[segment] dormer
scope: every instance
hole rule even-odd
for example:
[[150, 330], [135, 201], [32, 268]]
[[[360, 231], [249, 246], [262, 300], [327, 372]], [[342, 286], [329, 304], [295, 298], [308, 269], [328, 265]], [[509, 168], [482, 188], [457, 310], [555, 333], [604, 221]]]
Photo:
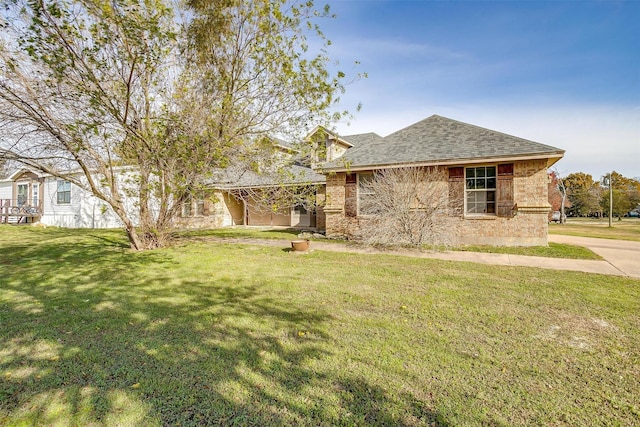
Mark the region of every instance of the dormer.
[[275, 137], [271, 137], [268, 139], [272, 142], [276, 155], [280, 158], [285, 159], [289, 159], [297, 154], [297, 150], [292, 146], [292, 144], [284, 140]]
[[305, 139], [310, 142], [311, 147], [313, 151], [311, 155], [311, 162], [313, 166], [317, 165], [318, 163], [329, 162], [336, 160], [342, 156], [353, 145], [338, 135], [321, 126], [317, 126]]

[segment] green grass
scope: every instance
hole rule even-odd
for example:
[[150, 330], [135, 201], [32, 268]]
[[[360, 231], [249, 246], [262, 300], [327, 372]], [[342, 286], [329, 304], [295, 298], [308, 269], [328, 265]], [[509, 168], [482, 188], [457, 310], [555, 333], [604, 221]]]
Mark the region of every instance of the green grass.
[[222, 238], [230, 238], [235, 239], [248, 238], [286, 240], [296, 239], [301, 230], [285, 228], [257, 227], [224, 227], [226, 228], [208, 229], [203, 229], [184, 231], [177, 233], [178, 239], [203, 238], [211, 237]]
[[121, 232], [0, 227], [0, 425], [92, 425], [96, 426], [213, 425], [506, 425], [638, 425], [640, 421], [640, 281], [626, 278], [525, 268], [488, 266], [393, 256], [317, 252], [298, 254], [271, 247], [194, 242], [142, 253], [131, 253]]
[[[455, 247], [441, 247], [425, 246], [427, 250], [445, 250], [491, 253], [503, 253], [517, 255], [535, 256], [556, 258], [598, 260], [602, 258], [589, 249], [579, 246], [555, 243], [549, 243], [548, 247], [537, 246], [533, 247], [503, 247], [474, 245]], [[295, 239], [301, 230], [288, 229], [256, 228], [236, 227], [238, 228], [225, 228], [187, 231], [177, 234], [184, 241], [188, 240], [197, 241], [205, 241], [209, 238], [252, 239], [287, 240]], [[330, 239], [325, 241], [333, 243], [347, 243], [346, 241]]]
[[562, 244], [550, 242], [548, 247], [537, 246], [531, 247], [480, 246], [476, 245], [472, 245], [463, 247], [453, 248], [453, 250], [474, 252], [495, 253], [500, 253], [516, 255], [547, 257], [555, 258], [574, 259], [601, 260], [602, 258], [589, 249], [581, 246]]
[[634, 241], [640, 241], [640, 218], [624, 218], [619, 222], [615, 217], [612, 223], [612, 227], [608, 227], [608, 219], [580, 218], [568, 218], [566, 224], [549, 224], [549, 234], [557, 234], [575, 236], [601, 238]]

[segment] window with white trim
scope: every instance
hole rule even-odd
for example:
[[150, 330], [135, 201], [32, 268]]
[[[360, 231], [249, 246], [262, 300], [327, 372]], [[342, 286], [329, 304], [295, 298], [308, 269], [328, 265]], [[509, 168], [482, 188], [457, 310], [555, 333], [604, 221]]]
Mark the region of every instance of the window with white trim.
[[184, 217], [205, 216], [206, 209], [206, 202], [205, 198], [204, 193], [200, 192], [195, 192], [196, 199], [191, 195], [182, 203], [180, 216]]
[[293, 207], [293, 211], [297, 214], [304, 215], [308, 214], [308, 210], [306, 208], [303, 204], [297, 204]]
[[480, 166], [478, 167], [469, 167], [465, 168], [465, 213], [471, 215], [496, 215], [496, 187], [497, 181], [496, 170], [496, 166]]
[[181, 216], [184, 217], [191, 217], [192, 215], [192, 201], [191, 197], [189, 197], [182, 203], [181, 210]]
[[196, 202], [196, 213], [195, 211], [196, 216], [204, 216], [205, 212], [205, 200], [203, 199], [197, 199]]
[[371, 215], [376, 213], [375, 192], [372, 187], [372, 183], [374, 179], [374, 173], [357, 173], [358, 185], [358, 215]]
[[63, 180], [57, 180], [57, 204], [71, 204], [71, 182]]
[[17, 206], [21, 206], [26, 204], [28, 199], [28, 189], [29, 185], [27, 184], [17, 184]]

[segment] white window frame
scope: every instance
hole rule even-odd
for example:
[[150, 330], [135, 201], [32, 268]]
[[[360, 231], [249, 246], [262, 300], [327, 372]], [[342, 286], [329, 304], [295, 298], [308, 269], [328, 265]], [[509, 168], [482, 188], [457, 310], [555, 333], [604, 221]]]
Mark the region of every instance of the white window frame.
[[[20, 182], [16, 183], [16, 205], [21, 206], [30, 204], [29, 203], [29, 183], [27, 182]], [[22, 194], [20, 194], [20, 190], [21, 188], [26, 189], [26, 193]]]
[[[56, 183], [56, 204], [59, 205], [66, 205], [71, 204], [71, 195], [72, 197], [71, 190], [72, 192], [71, 186], [71, 182], [66, 180], [57, 180]], [[62, 202], [60, 202], [60, 194], [63, 193], [69, 193], [69, 198], [68, 196], [69, 201], [66, 201], [66, 197], [64, 198]], [[60, 191], [61, 185], [63, 186], [68, 185], [68, 190]]]
[[181, 217], [187, 218], [195, 216], [193, 214], [193, 208], [192, 203], [193, 205], [193, 199], [190, 197], [182, 203], [181, 210]]
[[185, 218], [200, 217], [206, 216], [205, 214], [206, 208], [206, 204], [207, 200], [205, 196], [204, 192], [198, 192], [195, 198], [193, 194], [190, 194], [186, 200], [182, 203], [181, 207], [180, 216]]
[[366, 192], [362, 191], [361, 184], [361, 179], [364, 177], [368, 177], [365, 179], [374, 179], [374, 172], [360, 172], [356, 174], [357, 178], [357, 216], [370, 216], [370, 213], [365, 213], [361, 211], [361, 196], [375, 196], [375, 192]]
[[32, 206], [34, 207], [38, 207], [40, 202], [39, 197], [39, 187], [40, 187], [38, 182], [34, 182], [33, 184], [32, 182], [32, 198], [31, 196], [32, 202]]
[[204, 191], [200, 190], [195, 192], [195, 198], [193, 194], [190, 197], [190, 199], [192, 204], [191, 209], [192, 217], [204, 217], [206, 209], [206, 199]]
[[302, 203], [298, 203], [294, 205], [292, 209], [294, 213], [301, 215], [305, 215], [309, 214], [309, 209], [307, 209]]
[[195, 203], [195, 216], [205, 216], [205, 200], [206, 199], [202, 198], [201, 199], [197, 199]]
[[[465, 217], [493, 217], [497, 216], [497, 164], [489, 164], [487, 165], [481, 165], [465, 167], [464, 170], [464, 213]], [[469, 212], [468, 200], [470, 193], [484, 193], [488, 195], [491, 191], [493, 194], [493, 200], [491, 201], [493, 205], [493, 212]], [[484, 188], [468, 188], [469, 179], [473, 179], [475, 184], [479, 178], [483, 178], [485, 183]], [[487, 177], [487, 168], [493, 168], [495, 175]], [[477, 171], [484, 168], [483, 177], [477, 177]], [[495, 183], [493, 187], [488, 187], [488, 180], [493, 179]], [[474, 176], [470, 177], [467, 172], [472, 169], [474, 170]], [[485, 196], [485, 207], [488, 203], [488, 197]]]

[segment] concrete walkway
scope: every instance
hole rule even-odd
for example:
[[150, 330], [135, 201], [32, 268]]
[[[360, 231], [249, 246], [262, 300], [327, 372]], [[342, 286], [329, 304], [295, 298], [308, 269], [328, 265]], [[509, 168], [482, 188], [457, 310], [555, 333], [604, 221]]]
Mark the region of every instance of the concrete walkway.
[[549, 235], [549, 241], [559, 243], [569, 244], [586, 247], [602, 257], [612, 266], [627, 276], [631, 277], [640, 278], [640, 242], [608, 239], [580, 237], [560, 235]]
[[[572, 239], [587, 239], [585, 238], [571, 238], [567, 236], [549, 235], [549, 241], [554, 242], [585, 246], [602, 256], [606, 260], [579, 260], [504, 254], [451, 251], [438, 252], [407, 249], [382, 250], [366, 246], [353, 244], [333, 243], [329, 241], [312, 241], [310, 249], [324, 251], [365, 254], [382, 254], [465, 262], [472, 262], [493, 265], [519, 266], [573, 271], [640, 278], [640, 242], [628, 242], [604, 239], [588, 239], [581, 243]], [[274, 246], [289, 247], [289, 241], [276, 240], [248, 239], [219, 239], [230, 242]]]
[[312, 249], [366, 254], [377, 253], [452, 261], [471, 262], [492, 265], [499, 265], [533, 267], [557, 270], [565, 270], [621, 276], [629, 275], [606, 260], [582, 260], [503, 254], [454, 251], [446, 251], [440, 252], [409, 250], [378, 250], [371, 248], [315, 241], [311, 245]]

